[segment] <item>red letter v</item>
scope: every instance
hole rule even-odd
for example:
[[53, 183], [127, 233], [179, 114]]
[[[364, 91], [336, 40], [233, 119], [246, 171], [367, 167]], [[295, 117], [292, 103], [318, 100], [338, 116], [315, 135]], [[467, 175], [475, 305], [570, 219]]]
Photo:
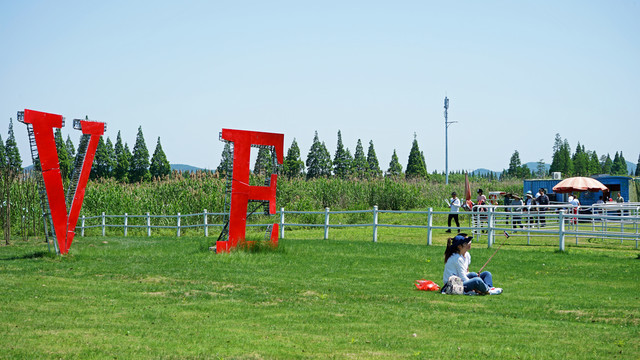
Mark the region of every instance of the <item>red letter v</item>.
[[[60, 253], [65, 254], [67, 253], [75, 235], [75, 229], [84, 197], [85, 189], [100, 136], [104, 133], [105, 123], [79, 120], [78, 124], [84, 135], [90, 137], [84, 157], [78, 181], [75, 185], [75, 190], [68, 214], [65, 200], [63, 184], [53, 130], [53, 128], [61, 128], [63, 124], [63, 116], [25, 109], [23, 122], [33, 126], [33, 133], [39, 156], [43, 179], [45, 186], [49, 208], [54, 229], [51, 229], [55, 235]], [[83, 149], [79, 149], [79, 155]]]

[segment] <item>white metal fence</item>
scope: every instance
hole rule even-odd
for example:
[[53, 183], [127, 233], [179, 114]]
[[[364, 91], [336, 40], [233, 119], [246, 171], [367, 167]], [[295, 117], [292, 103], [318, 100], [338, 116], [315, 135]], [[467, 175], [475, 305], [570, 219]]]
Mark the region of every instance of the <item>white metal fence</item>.
[[[621, 205], [594, 206], [589, 214], [579, 213], [570, 205], [524, 206], [475, 206], [472, 212], [459, 212], [460, 215], [468, 217], [468, 225], [456, 229], [472, 232], [479, 242], [485, 238], [489, 248], [493, 245], [496, 234], [507, 232], [512, 236], [526, 237], [529, 245], [533, 237], [557, 237], [560, 250], [565, 250], [565, 240], [569, 237], [574, 237], [577, 245], [580, 238], [618, 239], [622, 242], [626, 240], [635, 240], [636, 249], [640, 240], [639, 226], [640, 222], [640, 204], [627, 204]], [[375, 205], [372, 210], [344, 211], [330, 211], [329, 207], [321, 211], [286, 211], [283, 207], [277, 213], [277, 220], [267, 224], [246, 224], [250, 227], [264, 227], [276, 222], [280, 225], [280, 238], [285, 238], [285, 228], [294, 227], [319, 227], [324, 229], [324, 239], [329, 239], [330, 228], [353, 227], [371, 227], [373, 243], [378, 240], [378, 227], [427, 229], [427, 244], [432, 245], [433, 230], [447, 230], [448, 226], [434, 226], [434, 215], [448, 216], [449, 211], [435, 211], [431, 208], [426, 211], [407, 211], [381, 210]], [[105, 237], [107, 228], [122, 228], [123, 235], [127, 237], [129, 229], [145, 229], [147, 236], [152, 236], [152, 229], [174, 229], [177, 237], [181, 236], [181, 229], [201, 228], [205, 237], [209, 235], [209, 227], [221, 228], [225, 225], [221, 223], [209, 223], [210, 216], [222, 219], [223, 213], [210, 213], [205, 209], [202, 213], [169, 215], [128, 215], [107, 215], [103, 213], [99, 216], [88, 217], [82, 216], [76, 231], [80, 231], [81, 236], [85, 236], [85, 229], [99, 228]], [[379, 214], [385, 213], [412, 214], [423, 215], [423, 222], [412, 224], [387, 224], [379, 222]], [[330, 222], [331, 216], [338, 214], [371, 214], [371, 222], [342, 224]], [[298, 214], [317, 215], [325, 220], [320, 223], [286, 223], [286, 214], [294, 215]], [[156, 219], [164, 219], [164, 224], [153, 223]], [[118, 222], [110, 219], [123, 219]], [[182, 219], [189, 220], [186, 224]], [[131, 220], [137, 223], [132, 225]]]

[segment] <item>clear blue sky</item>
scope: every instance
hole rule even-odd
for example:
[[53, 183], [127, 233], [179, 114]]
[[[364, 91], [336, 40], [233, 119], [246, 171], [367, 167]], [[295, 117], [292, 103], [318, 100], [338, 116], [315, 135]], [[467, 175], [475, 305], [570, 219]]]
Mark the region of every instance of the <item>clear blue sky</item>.
[[[640, 1], [454, 1], [325, 1], [319, 2], [285, 1], [3, 1], [0, 7], [0, 113], [2, 138], [6, 139], [8, 119], [24, 108], [61, 114], [68, 119], [84, 117], [108, 122], [108, 135], [114, 142], [118, 129], [132, 149], [138, 126], [142, 126], [149, 151], [153, 152], [158, 136], [170, 161], [213, 169], [218, 166], [223, 145], [217, 138], [222, 127], [285, 133], [285, 151], [296, 137], [305, 161], [316, 129], [333, 156], [339, 129], [352, 154], [359, 138], [366, 148], [372, 139], [382, 168], [387, 168], [394, 148], [405, 168], [415, 131], [429, 171], [444, 170], [444, 136], [443, 97], [450, 97], [449, 121], [459, 121], [449, 128], [449, 170], [487, 168], [498, 171], [507, 167], [513, 151], [518, 149], [523, 162], [543, 160], [550, 164], [555, 132], [568, 139], [573, 151], [578, 141], [599, 155], [623, 151], [625, 158], [635, 164], [640, 152]], [[25, 165], [30, 164], [25, 126], [15, 122], [14, 127]], [[77, 143], [78, 136], [69, 123], [62, 131]]]

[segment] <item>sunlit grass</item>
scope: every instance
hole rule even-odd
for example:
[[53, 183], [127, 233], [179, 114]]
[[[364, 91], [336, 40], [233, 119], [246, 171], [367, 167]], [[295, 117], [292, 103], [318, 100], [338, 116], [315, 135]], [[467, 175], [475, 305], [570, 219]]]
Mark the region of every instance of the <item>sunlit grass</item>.
[[[568, 252], [557, 252], [557, 240], [527, 246], [521, 238], [511, 237], [488, 266], [497, 285], [506, 289], [502, 296], [452, 296], [416, 291], [412, 281], [423, 278], [442, 282], [444, 231], [434, 231], [434, 246], [426, 246], [426, 229], [380, 228], [378, 242], [373, 244], [370, 228], [330, 229], [330, 240], [322, 240], [323, 229], [288, 230], [277, 251], [214, 254], [206, 249], [216, 237], [78, 237], [67, 257], [51, 256], [42, 241], [21, 242], [0, 248], [0, 358], [222, 358], [279, 359], [312, 358], [437, 358], [564, 359], [621, 358], [636, 359], [640, 349], [640, 259], [631, 244], [603, 243], [596, 247], [576, 246], [568, 242]], [[472, 270], [479, 268], [496, 249], [474, 242]]]

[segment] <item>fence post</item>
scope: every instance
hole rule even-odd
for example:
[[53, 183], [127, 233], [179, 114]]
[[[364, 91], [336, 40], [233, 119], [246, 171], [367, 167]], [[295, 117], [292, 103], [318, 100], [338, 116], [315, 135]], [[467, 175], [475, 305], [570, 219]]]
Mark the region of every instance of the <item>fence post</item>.
[[151, 235], [151, 229], [150, 218], [150, 214], [148, 211], [146, 214], [147, 232], [147, 236], [150, 237]]
[[124, 213], [124, 237], [128, 236], [127, 235], [127, 228], [128, 222], [127, 213]]
[[102, 235], [104, 238], [105, 234], [105, 212], [102, 212]]
[[560, 210], [559, 215], [559, 250], [561, 251], [565, 251], [565, 223], [564, 218], [565, 210]]
[[488, 243], [488, 247], [492, 246], [494, 242], [494, 209], [495, 208], [492, 207], [488, 208], [488, 226], [487, 231]]
[[82, 215], [81, 226], [81, 236], [84, 237], [85, 225], [85, 215]]
[[207, 209], [204, 209], [204, 233], [205, 237], [208, 237], [208, 218]]
[[428, 245], [432, 245], [432, 234], [433, 214], [433, 208], [429, 208], [428, 211], [427, 232], [428, 230], [427, 239], [427, 243]]
[[324, 232], [324, 239], [326, 240], [328, 239], [329, 227], [329, 207], [326, 207], [325, 209], [325, 213]]
[[378, 216], [378, 206], [376, 205], [374, 205], [373, 210], [373, 242], [377, 242], [377, 234]]
[[283, 206], [280, 210], [280, 222], [279, 226], [280, 230], [280, 238], [283, 239], [284, 239], [285, 236], [284, 231], [285, 213], [285, 210]]
[[180, 237], [180, 233], [181, 227], [180, 229], [181, 217], [179, 211], [177, 214], [177, 237]]
[[636, 250], [638, 247], [638, 219], [639, 221], [638, 215], [640, 208], [636, 208], [636, 214], [634, 222], [635, 222], [636, 228]]

